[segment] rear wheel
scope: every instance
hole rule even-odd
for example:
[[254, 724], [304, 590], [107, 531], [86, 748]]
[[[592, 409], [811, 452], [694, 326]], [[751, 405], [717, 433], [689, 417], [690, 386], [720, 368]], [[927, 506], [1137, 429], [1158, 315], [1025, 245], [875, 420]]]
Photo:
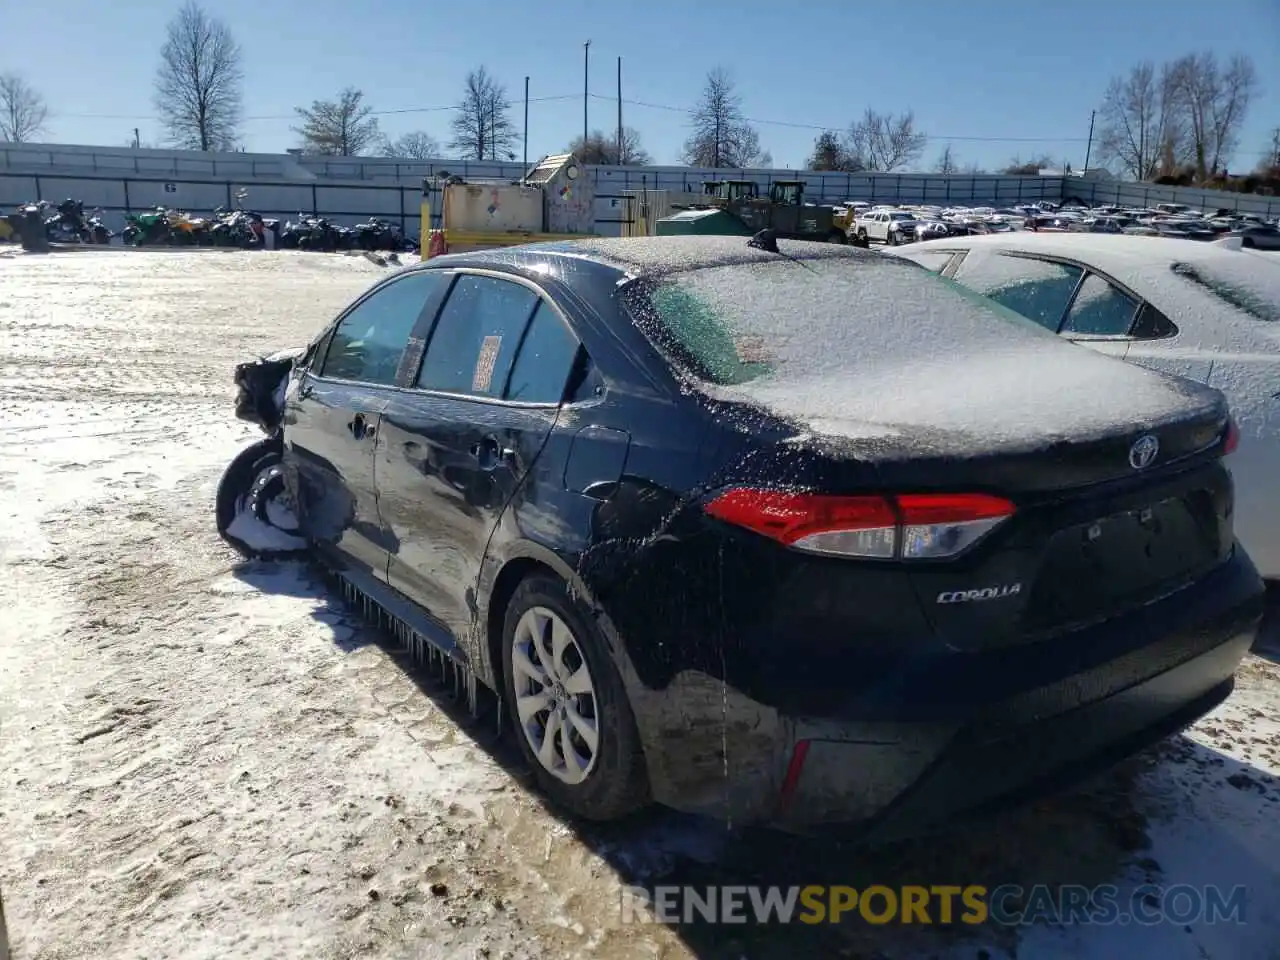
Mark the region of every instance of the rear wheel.
[[504, 690], [520, 749], [532, 766], [539, 785], [551, 800], [575, 816], [600, 821], [619, 819], [648, 803], [648, 784], [635, 721], [620, 677], [603, 636], [568, 593], [565, 583], [549, 575], [534, 575], [522, 582], [507, 605], [502, 642]]
[[860, 241], [865, 244], [869, 243], [869, 237], [867, 232], [864, 228], [860, 228], [857, 232], [857, 236]]

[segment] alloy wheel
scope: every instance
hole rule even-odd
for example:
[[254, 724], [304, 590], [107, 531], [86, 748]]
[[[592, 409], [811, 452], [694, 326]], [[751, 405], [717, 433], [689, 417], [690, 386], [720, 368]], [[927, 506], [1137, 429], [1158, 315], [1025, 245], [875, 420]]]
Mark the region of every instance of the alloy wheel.
[[553, 611], [544, 607], [532, 607], [521, 616], [512, 635], [512, 665], [515, 711], [522, 734], [539, 763], [546, 771], [566, 784], [575, 785], [584, 782], [595, 767], [599, 750], [599, 732], [596, 707], [597, 700], [592, 678], [582, 650], [568, 625]]

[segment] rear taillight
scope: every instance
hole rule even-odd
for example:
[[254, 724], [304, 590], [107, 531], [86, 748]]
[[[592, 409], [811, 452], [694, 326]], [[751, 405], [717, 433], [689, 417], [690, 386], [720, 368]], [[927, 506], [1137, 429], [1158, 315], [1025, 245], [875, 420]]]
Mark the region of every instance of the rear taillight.
[[1228, 419], [1223, 442], [1223, 456], [1229, 455], [1236, 451], [1239, 445], [1240, 436], [1238, 427], [1233, 416]]
[[891, 496], [844, 496], [735, 487], [720, 494], [706, 505], [706, 512], [713, 517], [753, 531], [795, 549], [827, 555], [886, 559], [924, 559], [952, 557], [969, 548], [1014, 514], [1015, 506], [1005, 499], [983, 494], [907, 494]]

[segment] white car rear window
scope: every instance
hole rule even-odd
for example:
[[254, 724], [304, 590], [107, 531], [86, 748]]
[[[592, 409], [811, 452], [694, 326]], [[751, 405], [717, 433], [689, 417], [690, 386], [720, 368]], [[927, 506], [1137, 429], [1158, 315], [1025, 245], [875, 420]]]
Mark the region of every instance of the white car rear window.
[[1220, 300], [1256, 319], [1271, 322], [1280, 322], [1280, 267], [1272, 269], [1267, 265], [1258, 263], [1256, 258], [1249, 258], [1248, 262], [1230, 263], [1221, 260], [1212, 262], [1176, 262], [1171, 265], [1172, 273], [1194, 283]]

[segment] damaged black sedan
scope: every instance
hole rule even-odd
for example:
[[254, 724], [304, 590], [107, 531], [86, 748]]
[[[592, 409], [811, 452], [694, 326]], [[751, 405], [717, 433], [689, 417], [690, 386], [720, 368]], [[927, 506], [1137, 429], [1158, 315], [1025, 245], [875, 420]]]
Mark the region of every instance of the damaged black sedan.
[[[304, 351], [241, 367], [242, 412], [270, 435], [232, 464], [219, 497], [219, 530], [245, 554], [310, 550], [403, 633], [500, 698], [545, 792], [575, 816], [611, 820], [653, 801], [742, 823], [911, 833], [1058, 787], [1187, 726], [1226, 698], [1262, 615], [1263, 585], [1232, 532], [1231, 418], [1219, 392], [1085, 351], [911, 263], [834, 245], [691, 237], [560, 242], [439, 257], [386, 278], [353, 304]], [[252, 522], [275, 538], [253, 543]]]

